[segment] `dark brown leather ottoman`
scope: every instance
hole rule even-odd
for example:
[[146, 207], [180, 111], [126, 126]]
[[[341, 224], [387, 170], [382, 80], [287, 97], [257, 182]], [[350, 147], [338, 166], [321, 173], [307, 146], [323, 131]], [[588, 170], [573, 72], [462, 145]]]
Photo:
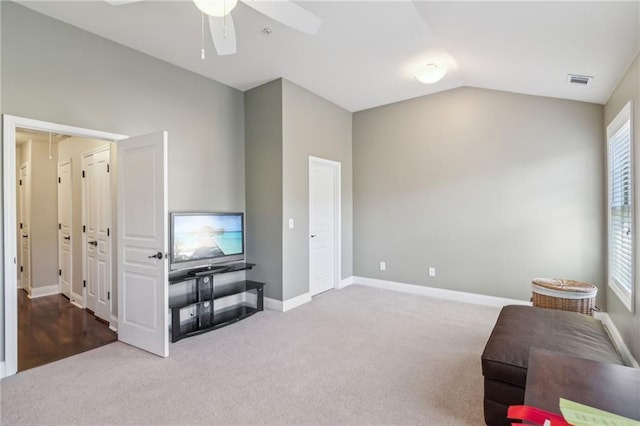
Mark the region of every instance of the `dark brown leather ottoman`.
[[486, 424], [490, 426], [509, 426], [513, 421], [506, 418], [507, 408], [511, 405], [523, 405], [529, 354], [530, 348], [535, 347], [577, 357], [616, 364], [624, 364], [600, 321], [586, 315], [579, 313], [517, 305], [510, 305], [503, 308], [485, 347], [481, 360], [484, 379], [484, 415]]

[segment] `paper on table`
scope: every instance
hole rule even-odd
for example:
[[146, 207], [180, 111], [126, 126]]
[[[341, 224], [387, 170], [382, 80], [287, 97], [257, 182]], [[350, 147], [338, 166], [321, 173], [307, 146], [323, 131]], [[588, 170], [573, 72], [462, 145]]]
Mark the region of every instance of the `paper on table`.
[[560, 398], [560, 409], [563, 416], [567, 422], [574, 426], [592, 426], [596, 425], [619, 426], [640, 426], [640, 421], [633, 420], [585, 405], [571, 401], [566, 399]]

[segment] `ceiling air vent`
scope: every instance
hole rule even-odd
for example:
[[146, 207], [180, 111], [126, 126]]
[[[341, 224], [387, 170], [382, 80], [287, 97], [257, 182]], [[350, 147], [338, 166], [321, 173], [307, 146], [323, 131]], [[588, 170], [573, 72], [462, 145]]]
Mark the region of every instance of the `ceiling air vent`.
[[594, 77], [591, 76], [577, 75], [569, 74], [567, 77], [567, 84], [571, 85], [584, 86], [589, 86]]

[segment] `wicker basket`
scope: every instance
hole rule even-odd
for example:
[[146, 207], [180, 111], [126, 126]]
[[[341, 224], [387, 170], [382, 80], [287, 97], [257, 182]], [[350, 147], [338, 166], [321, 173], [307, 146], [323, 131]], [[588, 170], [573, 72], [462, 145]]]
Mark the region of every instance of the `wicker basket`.
[[583, 282], [571, 280], [543, 278], [536, 278], [532, 280], [532, 296], [533, 306], [537, 307], [555, 309], [576, 312], [592, 316], [595, 306], [595, 300], [598, 288], [591, 284]]

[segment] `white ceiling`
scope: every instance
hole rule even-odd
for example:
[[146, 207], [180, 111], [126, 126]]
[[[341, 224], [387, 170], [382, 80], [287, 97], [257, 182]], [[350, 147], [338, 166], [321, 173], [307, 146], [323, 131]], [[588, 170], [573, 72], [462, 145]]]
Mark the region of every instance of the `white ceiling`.
[[[356, 111], [462, 86], [471, 86], [604, 104], [638, 51], [640, 36], [640, 7], [637, 1], [504, 2], [356, 1], [299, 1], [299, 5], [319, 16], [324, 22], [315, 36], [305, 35], [275, 22], [241, 3], [232, 12], [236, 30], [238, 53], [232, 56], [217, 56], [205, 27], [206, 60], [201, 60], [201, 14], [191, 1], [146, 1], [114, 7], [103, 1], [17, 1], [29, 8], [243, 91], [280, 77], [285, 78], [351, 111]], [[449, 72], [442, 81], [432, 85], [422, 85], [412, 76], [419, 65], [443, 58], [449, 63]], [[589, 87], [569, 87], [566, 82], [568, 73], [594, 76]], [[270, 36], [263, 33], [264, 27], [272, 30]]]

